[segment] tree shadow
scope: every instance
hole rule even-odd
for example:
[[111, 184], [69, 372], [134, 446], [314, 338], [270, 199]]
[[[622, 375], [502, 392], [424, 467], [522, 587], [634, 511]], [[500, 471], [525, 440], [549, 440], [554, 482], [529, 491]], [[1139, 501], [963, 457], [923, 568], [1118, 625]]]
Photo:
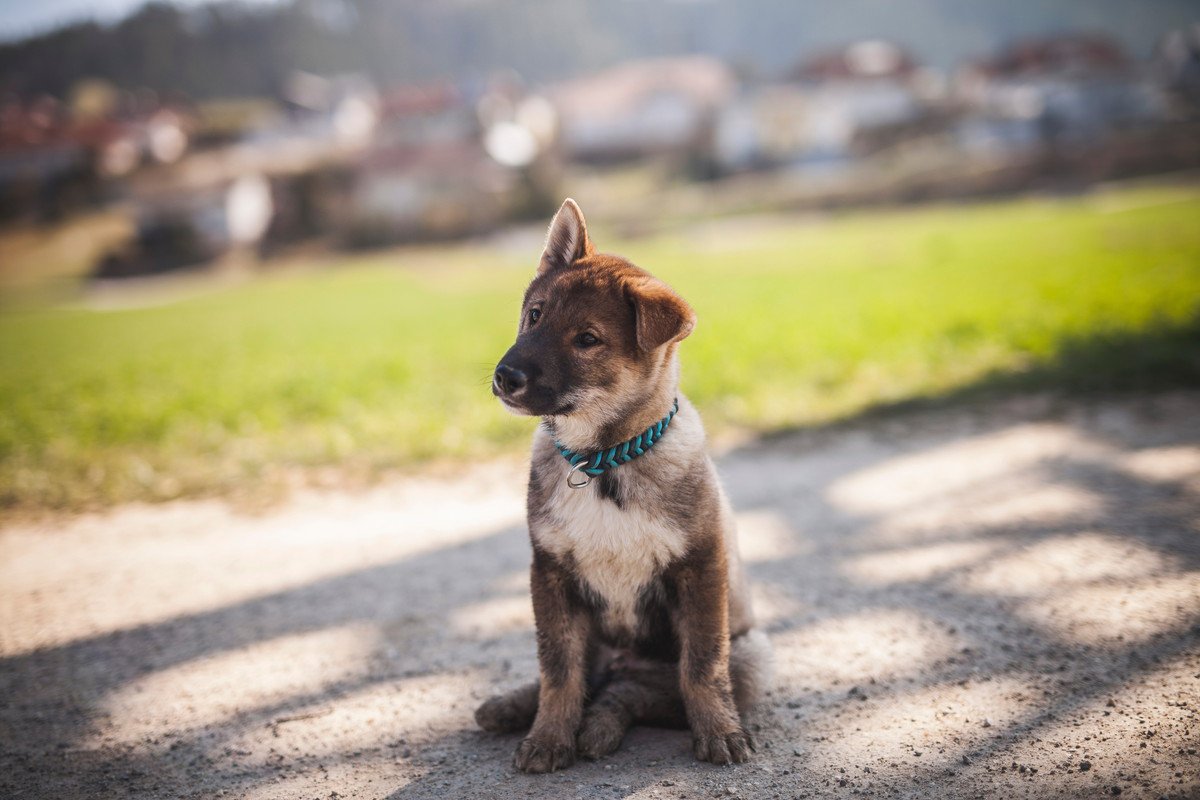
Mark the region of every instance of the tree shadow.
[[[1161, 318], [1138, 330], [1092, 331], [1083, 335], [1060, 337], [1051, 352], [1040, 357], [1031, 352], [1023, 366], [997, 368], [976, 378], [964, 386], [902, 399], [872, 404], [848, 419], [819, 426], [784, 427], [763, 435], [764, 440], [793, 437], [797, 432], [819, 432], [828, 434], [872, 420], [923, 410], [958, 409], [968, 404], [986, 403], [1021, 394], [1048, 392], [1060, 405], [1096, 398], [1145, 395], [1200, 388], [1200, 314], [1180, 321]], [[968, 338], [974, 335], [974, 329], [966, 326], [961, 334]]]
[[[272, 722], [328, 706], [371, 685], [442, 673], [452, 667], [491, 666], [487, 649], [505, 641], [502, 634], [482, 643], [470, 636], [447, 635], [437, 623], [458, 608], [485, 601], [498, 595], [491, 586], [501, 577], [528, 566], [524, 528], [505, 528], [478, 539], [202, 612], [76, 640], [62, 646], [43, 648], [0, 660], [0, 695], [5, 696], [1, 789], [28, 796], [67, 797], [104, 797], [198, 784], [219, 774], [218, 783], [232, 790], [243, 789], [260, 779], [274, 779], [273, 770], [235, 770], [222, 775], [211, 754], [241, 733], [272, 726]], [[184, 664], [240, 652], [259, 643], [333, 629], [357, 623], [380, 626], [380, 645], [358, 672], [256, 707], [239, 709], [218, 724], [182, 729], [138, 752], [135, 748], [95, 746], [94, 740], [104, 731], [104, 700], [134, 681]], [[447, 592], [447, 575], [461, 576]], [[163, 793], [175, 797], [177, 788]]]
[[[849, 779], [826, 774], [820, 787], [936, 797], [978, 792], [980, 786], [954, 781], [962, 767], [995, 759], [1036, 738], [1042, 730], [1172, 662], [1200, 663], [1200, 493], [1193, 466], [1184, 478], [1139, 475], [1124, 463], [1145, 450], [1200, 446], [1200, 419], [1194, 394], [1174, 402], [1150, 395], [1116, 413], [1106, 400], [1066, 413], [1056, 397], [1044, 397], [981, 416], [967, 408], [938, 404], [933, 410], [952, 413], [950, 420], [930, 416], [931, 408], [913, 404], [871, 415], [879, 425], [870, 435], [890, 444], [889, 460], [923, 456], [965, 440], [993, 437], [1027, 425], [1057, 425], [1079, 438], [1077, 443], [1024, 464], [1019, 461], [1007, 472], [1034, 471], [1031, 483], [1069, 489], [1093, 501], [1091, 506], [1045, 520], [1016, 513], [1004, 521], [943, 520], [883, 545], [878, 528], [891, 517], [920, 512], [925, 498], [891, 508], [885, 514], [855, 513], [829, 501], [832, 488], [854, 471], [839, 465], [793, 494], [758, 486], [737, 507], [770, 511], [785, 519], [836, 521], [795, 530], [810, 544], [802, 554], [755, 564], [750, 571], [756, 582], [799, 596], [807, 613], [774, 621], [770, 629], [777, 636], [846, 617], [909, 611], [949, 632], [957, 648], [932, 663], [861, 686], [797, 692], [777, 685], [786, 701], [767, 710], [768, 728], [785, 739], [805, 740], [805, 732], [785, 718], [808, 722], [841, 718], [843, 710], [869, 698], [879, 704], [927, 689], [1011, 678], [1045, 691], [1045, 700], [993, 730], [888, 775], [870, 769]], [[1049, 625], [1026, 611], [1057, 594], [1097, 588], [1118, 593], [1131, 580], [1120, 574], [1087, 576], [1092, 530], [1162, 557], [1155, 579], [1179, 577], [1191, 584], [1183, 593], [1190, 604], [1163, 607], [1150, 634], [1126, 642], [1124, 635], [1073, 638], [1067, 625]], [[1060, 581], [1028, 593], [1028, 587], [982, 591], [962, 579], [1007, 559], [1041, 559], [1049, 546], [1082, 536], [1083, 543], [1072, 555], [1082, 576], [1060, 575]], [[974, 542], [989, 547], [923, 578], [897, 577], [865, 582], [846, 567], [865, 557], [890, 557]], [[1110, 783], [1091, 792], [1148, 790], [1147, 796], [1187, 797], [1200, 789], [1200, 774], [1192, 751], [1189, 773], [1161, 769], [1156, 776], [1109, 770]], [[810, 446], [817, 452], [828, 443], [828, 431], [790, 431], [749, 446], [727, 459], [727, 472]], [[1010, 768], [1027, 781], [1021, 796], [1061, 796], [1064, 787], [1012, 760]], [[988, 474], [940, 490], [937, 502], [957, 494], [971, 499], [990, 483], [1003, 482], [1012, 475]], [[1183, 755], [1178, 736], [1139, 760], [1154, 763], [1154, 755]], [[853, 437], [863, 420], [838, 427], [838, 437]], [[795, 707], [809, 710], [795, 715], [783, 710]]]
[[[380, 797], [625, 796], [644, 791], [705, 796], [735, 783], [747, 797], [849, 791], [878, 795], [957, 796], [982, 777], [969, 764], [993, 766], [1028, 747], [1046, 729], [1181, 658], [1200, 660], [1199, 606], [1151, 607], [1153, 625], [1126, 640], [1093, 632], [1099, 623], [1060, 600], [1095, 590], [1119, 595], [1142, 580], [1200, 579], [1200, 505], [1192, 472], [1161, 474], [1141, 468], [1155, 449], [1200, 447], [1200, 399], [1186, 393], [1066, 410], [1051, 400], [1019, 401], [980, 408], [907, 409], [829, 428], [780, 434], [739, 448], [719, 462], [735, 507], [745, 519], [774, 519], [780, 530], [747, 568], [766, 599], [766, 623], [779, 645], [782, 672], [756, 723], [764, 748], [759, 764], [729, 770], [694, 763], [685, 733], [636, 729], [616, 755], [551, 776], [519, 776], [509, 766], [517, 737], [493, 737], [474, 730], [470, 714], [479, 690], [532, 678], [534, 641], [530, 626], [453, 628], [451, 618], [524, 597], [510, 579], [528, 566], [528, 548], [523, 527], [502, 527], [484, 537], [208, 610], [0, 659], [1, 794], [28, 797], [200, 797], [224, 790], [228, 796], [344, 796], [353, 768], [373, 768], [377, 779], [367, 795]], [[161, 725], [140, 741], [113, 740], [107, 702], [145, 679], [288, 637], [305, 637], [360, 624], [378, 633], [357, 668], [190, 726]], [[881, 764], [866, 745], [855, 769], [845, 773], [839, 741], [860, 742], [861, 728], [922, 704], [927, 692], [990, 683], [1038, 693], [1039, 700], [998, 705], [992, 725], [904, 761], [887, 749]], [[347, 745], [327, 744], [296, 734], [314, 717], [369, 703], [391, 691], [428, 713], [421, 731], [383, 724]], [[1095, 769], [1114, 785], [1180, 796], [1198, 787], [1194, 769], [1176, 782], [1150, 769], [1137, 781]], [[1045, 514], [1038, 505], [1003, 514], [1003, 503], [1035, 493], [1042, 486], [1076, 502]], [[1051, 796], [1064, 786], [1045, 771], [1013, 773], [1025, 796]], [[1013, 580], [1049, 562], [1050, 586]], [[1056, 444], [1029, 453], [1029, 430], [1045, 429]], [[864, 667], [830, 643], [883, 657]], [[917, 645], [875, 646], [872, 636], [909, 636]], [[1117, 554], [1108, 572], [1088, 567], [1106, 548]], [[1135, 556], [1155, 565], [1146, 575], [1122, 570]], [[1146, 749], [1158, 753], [1180, 743], [1164, 737]], [[1045, 607], [1079, 615], [1065, 620], [1041, 614]], [[942, 475], [943, 481], [922, 479], [923, 469]], [[421, 699], [430, 686], [449, 693]], [[938, 552], [954, 557], [937, 567]], [[962, 475], [944, 465], [962, 462]]]

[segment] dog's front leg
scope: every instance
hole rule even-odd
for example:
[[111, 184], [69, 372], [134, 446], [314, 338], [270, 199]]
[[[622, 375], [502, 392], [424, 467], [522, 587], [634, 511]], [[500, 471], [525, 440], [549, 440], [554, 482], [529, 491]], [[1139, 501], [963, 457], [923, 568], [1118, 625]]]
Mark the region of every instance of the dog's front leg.
[[733, 698], [729, 668], [728, 595], [727, 575], [724, 554], [718, 546], [681, 571], [677, 579], [678, 605], [675, 615], [675, 623], [680, 643], [679, 677], [681, 693], [693, 738], [694, 752], [698, 759], [719, 764], [746, 762], [755, 746], [752, 739], [742, 726]]
[[514, 761], [516, 767], [524, 772], [543, 773], [552, 771], [574, 764], [576, 753], [576, 734], [581, 722], [586, 690], [586, 666], [590, 633], [590, 615], [580, 602], [572, 588], [572, 578], [553, 557], [536, 549], [530, 578], [537, 633], [539, 666], [541, 676], [538, 709], [531, 731], [518, 747]]

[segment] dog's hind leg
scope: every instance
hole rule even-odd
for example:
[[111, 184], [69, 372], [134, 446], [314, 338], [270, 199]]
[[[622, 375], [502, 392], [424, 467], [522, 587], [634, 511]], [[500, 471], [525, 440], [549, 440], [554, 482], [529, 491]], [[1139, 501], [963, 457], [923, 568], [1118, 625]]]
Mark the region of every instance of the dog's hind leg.
[[773, 670], [773, 650], [765, 632], [759, 629], [752, 629], [732, 639], [730, 650], [729, 668], [733, 691], [734, 701], [740, 716], [744, 721], [749, 710], [760, 701], [771, 681]]
[[590, 759], [597, 759], [616, 750], [630, 726], [638, 722], [663, 727], [686, 728], [687, 722], [678, 684], [677, 665], [663, 662], [638, 662], [617, 669], [611, 680], [598, 694], [586, 710], [577, 739], [577, 754]]
[[[611, 681], [599, 691], [586, 710], [577, 741], [578, 755], [594, 759], [615, 752], [630, 726], [639, 723], [668, 728], [686, 729], [688, 724], [679, 686], [678, 663], [635, 660], [613, 667]], [[770, 681], [772, 669], [772, 648], [764, 632], [754, 629], [733, 639], [730, 650], [730, 672], [735, 703], [742, 718], [760, 700]]]
[[[586, 758], [595, 759], [614, 752], [631, 725], [639, 723], [660, 727], [686, 729], [688, 724], [679, 686], [678, 664], [636, 660], [613, 668], [611, 680], [597, 694], [586, 710], [577, 741], [578, 754]], [[761, 698], [771, 680], [773, 656], [771, 645], [764, 632], [754, 629], [732, 639], [730, 650], [730, 672], [734, 698], [739, 714], [743, 718]]]
[[536, 680], [504, 694], [494, 696], [479, 706], [475, 713], [475, 720], [483, 730], [495, 733], [510, 733], [526, 730], [530, 728], [537, 713], [540, 683]]
[[[476, 722], [483, 730], [495, 733], [510, 733], [528, 730], [536, 717], [539, 701], [540, 681], [534, 680], [507, 693], [492, 697], [479, 706], [475, 713]], [[610, 650], [602, 649], [597, 653], [588, 678], [589, 696], [596, 697], [611, 678], [611, 662], [614, 655]]]

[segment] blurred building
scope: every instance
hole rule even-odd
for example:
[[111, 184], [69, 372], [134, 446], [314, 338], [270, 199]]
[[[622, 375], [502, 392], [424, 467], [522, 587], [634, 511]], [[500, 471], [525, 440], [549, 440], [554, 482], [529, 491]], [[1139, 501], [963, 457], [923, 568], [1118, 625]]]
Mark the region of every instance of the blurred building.
[[380, 245], [408, 240], [453, 237], [490, 230], [530, 208], [541, 212], [557, 191], [553, 157], [557, 118], [547, 102], [510, 83], [489, 84], [473, 91], [451, 84], [397, 86], [381, 91], [359, 76], [324, 77], [300, 72], [287, 81], [275, 114], [238, 105], [225, 115], [225, 133], [208, 135], [209, 147], [191, 153], [174, 165], [129, 176], [127, 187], [136, 221], [137, 239], [106, 258], [97, 271], [104, 276], [124, 276], [166, 271], [215, 260], [232, 251], [265, 254], [320, 236], [328, 243], [352, 247]]
[[496, 84], [473, 93], [454, 85], [398, 87], [382, 95], [380, 125], [369, 148], [353, 170], [352, 188], [338, 223], [340, 239], [351, 245], [368, 245], [415, 238], [439, 238], [488, 231], [532, 205], [541, 211], [540, 198], [555, 194], [557, 173], [551, 164], [557, 127], [555, 114], [543, 99], [511, 84]]
[[941, 84], [935, 74], [921, 67], [910, 53], [890, 42], [872, 40], [858, 42], [836, 51], [819, 55], [801, 63], [782, 81], [747, 87], [719, 112], [713, 136], [713, 157], [720, 172], [776, 167], [827, 167], [839, 165], [891, 143], [930, 114], [930, 99], [938, 93]]
[[1021, 151], [1036, 148], [1094, 144], [1115, 132], [1159, 123], [1167, 119], [1168, 105], [1163, 90], [1146, 71], [1137, 66], [1114, 40], [1100, 36], [1076, 34], [1017, 41], [994, 57], [970, 63], [961, 70], [956, 80], [956, 97], [968, 114], [959, 128], [959, 145], [968, 152]]
[[96, 271], [103, 277], [113, 277], [161, 272], [209, 262], [235, 249], [253, 253], [329, 231], [341, 199], [334, 195], [345, 186], [347, 172], [371, 142], [378, 120], [378, 102], [373, 85], [358, 76], [323, 77], [300, 73], [288, 80], [281, 97], [279, 114], [249, 117], [256, 123], [232, 133], [232, 142], [214, 136], [208, 148], [192, 152], [170, 165], [130, 175], [125, 184], [137, 230], [136, 238], [120, 251], [108, 254]]
[[547, 95], [559, 115], [561, 130], [561, 145], [566, 158], [587, 162], [602, 162], [657, 155], [688, 153], [705, 136], [712, 119], [734, 94], [736, 83], [731, 70], [719, 60], [701, 56], [630, 61], [594, 74], [554, 85], [547, 89]]
[[15, 97], [0, 103], [0, 219], [27, 216], [40, 220], [53, 220], [73, 211], [105, 200], [113, 180], [122, 179], [144, 167], [177, 162], [188, 150], [194, 120], [185, 108], [161, 102], [155, 97], [124, 94], [101, 82], [82, 82], [68, 104], [46, 96], [25, 103]]
[[1155, 71], [1167, 89], [1186, 105], [1182, 112], [1192, 117], [1200, 112], [1200, 22], [1189, 27], [1169, 32], [1160, 42], [1155, 55]]

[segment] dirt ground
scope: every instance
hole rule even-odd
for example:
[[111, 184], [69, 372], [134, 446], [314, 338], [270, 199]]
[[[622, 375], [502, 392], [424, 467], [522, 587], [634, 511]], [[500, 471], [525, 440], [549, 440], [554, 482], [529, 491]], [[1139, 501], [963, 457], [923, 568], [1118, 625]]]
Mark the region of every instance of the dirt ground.
[[482, 697], [535, 675], [534, 639], [526, 579], [529, 551], [522, 519], [523, 464], [491, 465], [451, 478], [406, 478], [360, 493], [305, 491], [267, 514], [247, 515], [216, 501], [133, 507], [57, 521], [9, 523], [0, 530], [0, 796], [7, 798], [349, 798], [1070, 797], [1199, 798], [1200, 789], [1200, 392], [1084, 403], [1029, 397], [978, 407], [918, 410], [746, 444], [723, 454], [718, 462], [740, 516], [744, 551], [761, 615], [777, 649], [777, 672], [771, 695], [753, 722], [761, 752], [751, 764], [721, 768], [694, 762], [685, 732], [636, 729], [614, 756], [548, 776], [517, 775], [509, 763], [518, 739], [476, 731], [470, 715]]

